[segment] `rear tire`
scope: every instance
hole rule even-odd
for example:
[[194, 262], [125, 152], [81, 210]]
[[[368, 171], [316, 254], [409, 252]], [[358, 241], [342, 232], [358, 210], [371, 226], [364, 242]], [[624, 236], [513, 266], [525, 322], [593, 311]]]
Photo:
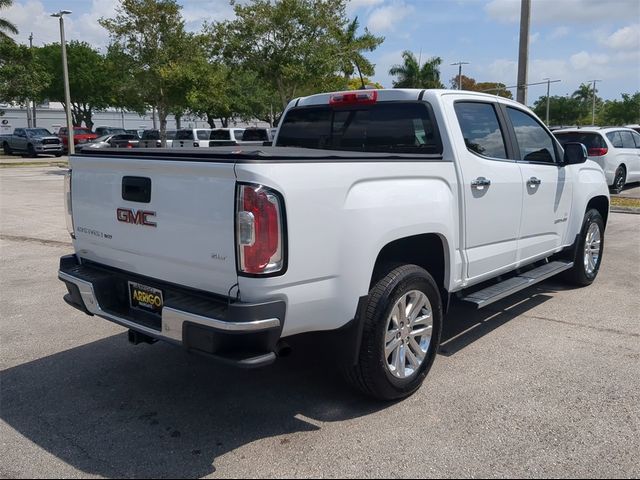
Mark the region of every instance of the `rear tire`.
[[611, 192], [617, 194], [621, 193], [626, 183], [626, 173], [627, 175], [626, 169], [624, 165], [620, 165], [617, 169], [614, 178], [614, 182], [611, 188]]
[[410, 396], [421, 386], [435, 359], [440, 341], [443, 313], [440, 293], [436, 283], [427, 271], [417, 265], [403, 265], [392, 269], [376, 282], [369, 293], [367, 305], [359, 313], [363, 328], [362, 340], [356, 366], [348, 366], [345, 373], [348, 381], [366, 395], [382, 400], [396, 400]]
[[601, 264], [604, 247], [604, 222], [600, 212], [594, 209], [586, 211], [581, 232], [578, 241], [576, 257], [574, 261], [574, 266], [564, 274], [565, 280], [573, 285], [582, 286], [587, 286], [591, 284], [597, 276]]

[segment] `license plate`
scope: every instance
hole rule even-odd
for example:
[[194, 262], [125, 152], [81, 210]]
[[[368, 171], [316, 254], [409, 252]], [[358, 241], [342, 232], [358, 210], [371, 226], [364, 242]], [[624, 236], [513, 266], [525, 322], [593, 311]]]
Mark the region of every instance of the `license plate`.
[[163, 298], [161, 290], [133, 282], [128, 282], [130, 297], [130, 303], [131, 307], [157, 314], [161, 313], [163, 305]]

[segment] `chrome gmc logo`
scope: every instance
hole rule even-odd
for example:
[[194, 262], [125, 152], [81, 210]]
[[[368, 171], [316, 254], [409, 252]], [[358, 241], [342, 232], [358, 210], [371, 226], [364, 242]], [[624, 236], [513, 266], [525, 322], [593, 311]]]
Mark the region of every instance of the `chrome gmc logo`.
[[156, 215], [156, 212], [151, 211], [137, 210], [122, 208], [117, 208], [117, 220], [124, 223], [128, 223], [138, 225], [142, 225], [154, 227], [157, 227], [157, 223], [149, 221], [147, 217], [151, 217]]

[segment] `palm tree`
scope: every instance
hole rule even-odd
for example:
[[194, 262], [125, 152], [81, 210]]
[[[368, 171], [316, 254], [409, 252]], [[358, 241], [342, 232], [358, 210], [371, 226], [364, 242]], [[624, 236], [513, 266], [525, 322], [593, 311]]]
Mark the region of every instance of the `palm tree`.
[[371, 76], [375, 73], [374, 66], [363, 54], [363, 52], [376, 50], [374, 49], [383, 42], [384, 38], [373, 35], [366, 27], [363, 35], [357, 36], [359, 25], [358, 16], [354, 20], [347, 25], [345, 30], [339, 30], [337, 34], [339, 45], [340, 65], [340, 69], [343, 74], [346, 81], [357, 71], [361, 79], [363, 75], [367, 75]]
[[439, 57], [433, 57], [429, 59], [422, 65], [411, 51], [406, 51], [402, 52], [403, 65], [395, 65], [389, 70], [389, 74], [398, 78], [393, 82], [394, 88], [445, 88], [440, 79], [440, 66], [443, 60]]
[[588, 84], [582, 83], [578, 89], [572, 94], [572, 98], [579, 100], [582, 103], [586, 103], [592, 101], [593, 93], [592, 85]]
[[[16, 35], [19, 33], [17, 28], [14, 24], [3, 18], [0, 18], [0, 40], [5, 40], [14, 41], [8, 36], [7, 32]], [[8, 8], [13, 4], [13, 0], [0, 0], [0, 10]]]

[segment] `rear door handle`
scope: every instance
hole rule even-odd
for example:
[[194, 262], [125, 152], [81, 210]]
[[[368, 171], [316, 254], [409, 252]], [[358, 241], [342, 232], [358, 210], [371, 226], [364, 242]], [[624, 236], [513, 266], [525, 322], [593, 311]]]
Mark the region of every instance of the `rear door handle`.
[[478, 177], [477, 179], [471, 182], [471, 186], [475, 188], [487, 187], [491, 185], [491, 181], [488, 179], [484, 177]]
[[541, 180], [536, 177], [531, 177], [528, 181], [527, 183], [532, 186], [536, 186], [541, 184], [542, 182]]

